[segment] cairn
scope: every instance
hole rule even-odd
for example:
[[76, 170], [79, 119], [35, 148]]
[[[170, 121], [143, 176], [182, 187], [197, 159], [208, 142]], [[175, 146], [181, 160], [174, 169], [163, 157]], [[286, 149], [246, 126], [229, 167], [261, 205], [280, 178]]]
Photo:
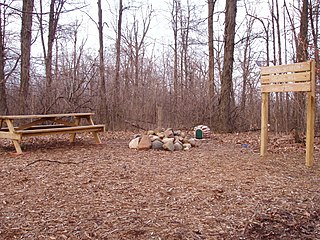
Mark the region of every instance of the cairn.
[[188, 136], [186, 132], [179, 130], [174, 131], [172, 128], [169, 128], [165, 130], [164, 129], [160, 130], [150, 130], [143, 134], [138, 134], [133, 137], [129, 144], [129, 148], [134, 149], [143, 150], [147, 150], [152, 149], [157, 150], [176, 151], [187, 150], [198, 145], [198, 139]]

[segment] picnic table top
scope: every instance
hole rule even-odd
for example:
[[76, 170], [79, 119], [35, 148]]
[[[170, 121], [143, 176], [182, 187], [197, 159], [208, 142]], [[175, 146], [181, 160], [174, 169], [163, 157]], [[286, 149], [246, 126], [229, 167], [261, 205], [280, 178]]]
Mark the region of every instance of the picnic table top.
[[54, 117], [58, 118], [65, 117], [84, 117], [94, 115], [94, 113], [65, 113], [61, 114], [52, 114], [28, 115], [0, 115], [0, 119], [4, 120], [5, 119], [23, 119], [40, 118], [50, 118]]

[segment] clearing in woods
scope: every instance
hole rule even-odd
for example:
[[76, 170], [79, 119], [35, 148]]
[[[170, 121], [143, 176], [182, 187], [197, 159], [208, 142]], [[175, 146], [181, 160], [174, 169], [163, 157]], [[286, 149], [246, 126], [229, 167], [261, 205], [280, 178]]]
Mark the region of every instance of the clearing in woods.
[[68, 143], [68, 136], [49, 136], [50, 142], [44, 137], [25, 139], [22, 144], [24, 154], [15, 156], [12, 144], [4, 140], [0, 141], [0, 239], [185, 239], [320, 239], [320, 192], [319, 188], [320, 174], [319, 163], [320, 159], [319, 138], [315, 142], [315, 165], [311, 168], [305, 167], [305, 146], [293, 143], [291, 136], [270, 136], [268, 156], [263, 159], [259, 157], [259, 132], [224, 135], [214, 135], [211, 139], [202, 141], [199, 147], [193, 148], [189, 151], [170, 152], [164, 151], [138, 151], [129, 149], [128, 144], [133, 133], [125, 132], [107, 132], [101, 135], [103, 144], [99, 145], [92, 144], [92, 139], [79, 135], [78, 141], [72, 144]]

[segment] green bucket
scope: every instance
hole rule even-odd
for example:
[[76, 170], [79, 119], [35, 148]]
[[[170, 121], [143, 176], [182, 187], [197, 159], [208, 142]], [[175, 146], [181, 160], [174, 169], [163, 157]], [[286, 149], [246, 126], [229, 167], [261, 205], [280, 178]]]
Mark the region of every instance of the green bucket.
[[203, 133], [201, 129], [197, 129], [195, 132], [195, 135], [196, 139], [202, 139], [203, 137]]

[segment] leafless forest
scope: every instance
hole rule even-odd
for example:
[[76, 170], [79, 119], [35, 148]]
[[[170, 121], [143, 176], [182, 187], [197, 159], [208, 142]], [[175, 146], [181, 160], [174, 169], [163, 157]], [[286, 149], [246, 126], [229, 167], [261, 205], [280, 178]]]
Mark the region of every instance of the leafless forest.
[[[309, 59], [315, 59], [319, 70], [319, 0], [309, 0], [221, 1], [217, 0], [195, 1], [168, 0], [163, 2], [164, 7], [161, 11], [146, 1], [100, 1], [94, 2], [97, 12], [93, 12], [89, 5], [93, 1], [85, 0], [74, 1], [64, 0], [2, 0], [0, 7], [0, 114], [21, 114], [77, 112], [96, 112], [96, 122], [105, 123], [110, 130], [127, 129], [136, 126], [147, 129], [158, 126], [188, 128], [200, 123], [206, 124], [215, 131], [225, 132], [244, 131], [259, 129], [261, 96], [259, 88], [259, 67], [305, 61]], [[305, 123], [305, 98], [303, 94], [279, 93], [270, 96], [270, 129], [276, 131], [290, 132], [293, 128], [304, 131]], [[95, 49], [91, 43], [85, 41], [80, 31], [83, 24], [90, 22], [90, 33], [96, 36]], [[167, 40], [154, 40], [157, 27], [156, 22], [161, 21], [168, 29]], [[77, 14], [84, 14], [87, 20], [65, 20]], [[319, 130], [319, 120], [315, 126]]]

